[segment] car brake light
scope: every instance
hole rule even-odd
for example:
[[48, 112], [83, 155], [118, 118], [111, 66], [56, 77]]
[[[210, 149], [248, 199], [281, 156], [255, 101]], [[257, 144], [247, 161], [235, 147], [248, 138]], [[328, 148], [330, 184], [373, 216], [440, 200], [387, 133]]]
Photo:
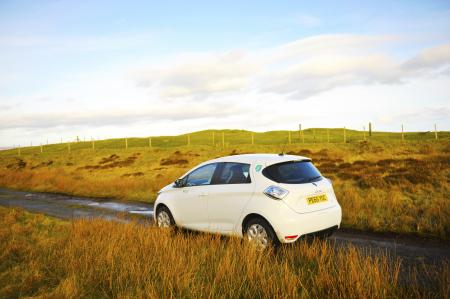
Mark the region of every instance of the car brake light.
[[283, 199], [289, 192], [289, 191], [277, 186], [269, 186], [262, 192], [266, 195], [274, 199], [279, 200]]

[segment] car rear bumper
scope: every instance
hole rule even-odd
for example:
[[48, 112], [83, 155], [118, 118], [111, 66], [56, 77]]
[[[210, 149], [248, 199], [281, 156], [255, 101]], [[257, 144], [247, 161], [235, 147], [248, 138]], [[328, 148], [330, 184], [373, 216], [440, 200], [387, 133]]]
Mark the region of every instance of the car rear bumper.
[[337, 204], [334, 206], [323, 210], [302, 214], [292, 211], [274, 223], [274, 228], [280, 242], [285, 243], [290, 243], [295, 241], [301, 236], [338, 228], [340, 226], [342, 215], [341, 207]]

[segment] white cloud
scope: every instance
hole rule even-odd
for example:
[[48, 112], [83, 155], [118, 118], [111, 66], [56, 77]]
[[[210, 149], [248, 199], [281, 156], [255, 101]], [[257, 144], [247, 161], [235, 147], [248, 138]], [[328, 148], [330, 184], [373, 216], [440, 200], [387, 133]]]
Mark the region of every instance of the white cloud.
[[204, 54], [192, 56], [184, 56], [185, 60], [174, 65], [164, 68], [151, 68], [147, 70], [139, 70], [134, 72], [133, 75], [136, 79], [138, 86], [156, 88], [162, 98], [171, 97], [198, 96], [241, 91], [249, 87], [252, 76], [256, 74], [258, 70], [258, 66], [254, 63], [246, 59], [245, 53], [235, 51], [222, 54]]
[[216, 103], [208, 105], [197, 103], [193, 103], [184, 106], [180, 110], [180, 105], [176, 103], [171, 104], [167, 103], [163, 105], [149, 105], [146, 107], [139, 107], [139, 109], [124, 109], [112, 108], [100, 110], [80, 111], [73, 112], [69, 111], [45, 112], [37, 112], [23, 113], [19, 115], [11, 113], [2, 116], [2, 122], [0, 122], [0, 130], [16, 128], [43, 128], [66, 127], [99, 127], [111, 125], [124, 125], [132, 123], [146, 123], [164, 120], [176, 121], [220, 117], [225, 117], [229, 115], [237, 115], [241, 113], [236, 106], [225, 103]]
[[397, 84], [416, 76], [426, 75], [438, 68], [446, 68], [450, 60], [449, 45], [444, 45], [424, 50], [408, 60], [404, 61], [391, 54], [385, 49], [388, 42], [398, 42], [400, 38], [393, 36], [374, 36], [343, 34], [323, 35], [301, 39], [275, 47], [255, 51], [222, 53], [200, 53], [184, 56], [184, 60], [179, 58], [174, 62], [162, 67], [149, 66], [148, 68], [133, 73], [138, 86], [149, 88], [157, 92], [162, 97], [181, 97], [192, 96], [198, 99], [204, 99], [223, 93], [272, 93], [301, 100], [331, 89], [351, 85], [386, 84]]
[[443, 69], [441, 68], [450, 65], [450, 44], [445, 44], [423, 50], [413, 57], [404, 62], [402, 66], [404, 70], [413, 74], [429, 71], [438, 71]]
[[343, 56], [326, 55], [313, 58], [289, 67], [267, 72], [261, 85], [261, 91], [289, 95], [295, 99], [305, 99], [315, 94], [335, 88], [350, 85], [380, 83], [397, 83], [399, 73], [396, 69], [395, 65], [388, 57], [373, 55], [355, 57]]

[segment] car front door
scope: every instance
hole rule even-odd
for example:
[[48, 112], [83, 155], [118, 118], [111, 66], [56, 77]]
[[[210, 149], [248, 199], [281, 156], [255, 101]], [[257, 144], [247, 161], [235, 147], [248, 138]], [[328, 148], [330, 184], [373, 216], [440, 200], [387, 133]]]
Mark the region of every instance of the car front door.
[[177, 224], [190, 229], [206, 231], [208, 230], [209, 222], [207, 210], [208, 208], [207, 196], [210, 185], [215, 172], [217, 169], [218, 163], [213, 163], [201, 166], [191, 172], [183, 178], [183, 185], [178, 192], [179, 195], [174, 203], [175, 207], [175, 215], [177, 220]]
[[243, 211], [253, 195], [255, 185], [251, 183], [250, 170], [250, 164], [236, 163], [226, 162], [221, 164], [214, 178], [214, 182], [208, 190], [208, 197], [209, 230], [215, 232], [229, 234], [233, 234], [237, 233], [235, 229]]

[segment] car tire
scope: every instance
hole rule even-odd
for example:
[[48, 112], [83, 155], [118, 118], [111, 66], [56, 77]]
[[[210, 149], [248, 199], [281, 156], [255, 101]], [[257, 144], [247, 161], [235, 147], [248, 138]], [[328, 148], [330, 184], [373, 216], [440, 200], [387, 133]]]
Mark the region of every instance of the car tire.
[[162, 207], [158, 207], [156, 214], [156, 223], [158, 227], [163, 228], [170, 228], [175, 226], [175, 222], [171, 213], [169, 209], [165, 206], [160, 206]]
[[259, 248], [264, 249], [270, 246], [278, 246], [280, 243], [273, 229], [269, 223], [262, 218], [256, 217], [251, 219], [246, 223], [245, 230], [245, 239]]

